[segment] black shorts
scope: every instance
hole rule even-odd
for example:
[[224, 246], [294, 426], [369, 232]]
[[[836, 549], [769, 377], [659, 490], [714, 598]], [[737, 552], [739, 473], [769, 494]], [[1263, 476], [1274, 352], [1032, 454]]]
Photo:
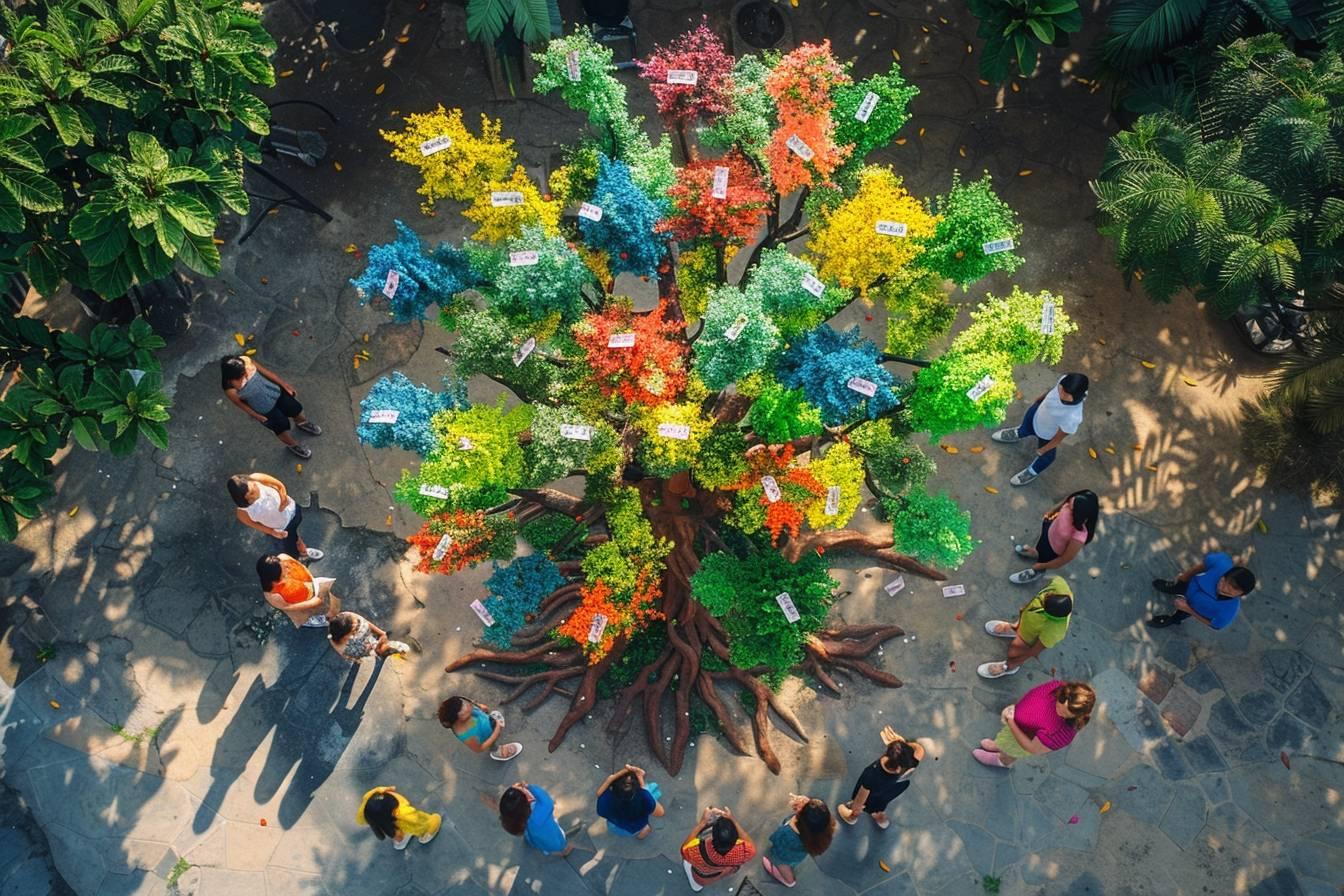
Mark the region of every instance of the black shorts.
[[284, 553], [297, 559], [301, 559], [298, 549], [298, 529], [302, 519], [301, 507], [295, 501], [295, 511], [293, 516], [286, 528], [286, 536], [283, 540], [273, 537], [271, 539], [277, 553]]
[[266, 415], [263, 425], [275, 433], [280, 434], [287, 432], [291, 427], [290, 419], [302, 414], [303, 410], [302, 406], [295, 397], [282, 390], [274, 406]]
[[1039, 562], [1051, 562], [1059, 556], [1052, 547], [1049, 540], [1049, 530], [1054, 520], [1044, 520], [1042, 526], [1041, 534], [1036, 546], [1037, 558]]

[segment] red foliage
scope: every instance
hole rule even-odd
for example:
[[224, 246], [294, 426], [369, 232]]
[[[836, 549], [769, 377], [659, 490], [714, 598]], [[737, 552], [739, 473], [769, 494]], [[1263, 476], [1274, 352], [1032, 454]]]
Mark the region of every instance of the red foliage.
[[[454, 510], [436, 514], [424, 523], [420, 531], [408, 538], [409, 543], [418, 549], [420, 559], [416, 566], [418, 572], [452, 574], [489, 557], [489, 546], [494, 534], [483, 511], [469, 512]], [[433, 559], [433, 553], [445, 533], [452, 539], [442, 559], [437, 561]]]
[[786, 107], [802, 115], [828, 115], [833, 105], [832, 95], [835, 88], [853, 83], [843, 65], [833, 58], [828, 40], [820, 44], [804, 44], [782, 57], [766, 76], [765, 89], [780, 108]]
[[[678, 37], [667, 47], [656, 47], [646, 60], [637, 60], [641, 76], [647, 81], [656, 101], [658, 112], [671, 126], [686, 125], [698, 117], [710, 117], [726, 113], [731, 106], [733, 58], [727, 53], [721, 40], [703, 20], [699, 27]], [[668, 70], [689, 70], [697, 72], [697, 84], [667, 84]]]
[[[658, 577], [647, 573], [641, 575], [628, 603], [622, 604], [614, 600], [614, 590], [601, 580], [582, 586], [580, 603], [566, 620], [555, 630], [557, 634], [571, 638], [582, 648], [590, 664], [598, 662], [609, 652], [617, 637], [635, 633], [663, 616], [656, 608], [662, 595]], [[607, 621], [600, 639], [595, 643], [588, 640], [596, 614], [601, 614]]]
[[[722, 244], [741, 243], [754, 234], [760, 226], [770, 202], [770, 195], [758, 173], [740, 153], [733, 151], [719, 159], [693, 161], [677, 171], [677, 181], [667, 192], [673, 203], [672, 213], [658, 224], [657, 231], [668, 233], [685, 243], [705, 236]], [[714, 169], [725, 166], [729, 172], [726, 199], [717, 199], [712, 196]]]
[[[574, 338], [585, 352], [594, 379], [604, 396], [618, 395], [627, 403], [654, 406], [676, 401], [686, 385], [688, 348], [684, 338], [685, 322], [665, 319], [666, 306], [661, 301], [657, 309], [645, 314], [635, 314], [626, 306], [611, 304], [601, 312], [588, 314], [573, 327]], [[635, 344], [630, 348], [609, 347], [610, 336], [623, 333], [635, 333]]]
[[[773, 182], [777, 191], [783, 196], [801, 187], [829, 181], [831, 174], [849, 155], [851, 146], [836, 146], [833, 137], [835, 127], [830, 114], [833, 107], [832, 93], [836, 87], [851, 84], [851, 79], [841, 64], [833, 57], [827, 40], [820, 45], [805, 44], [783, 57], [766, 77], [765, 88], [776, 103], [780, 125], [773, 135], [767, 154]], [[788, 146], [789, 138], [797, 136], [814, 153], [811, 159], [805, 160]]]

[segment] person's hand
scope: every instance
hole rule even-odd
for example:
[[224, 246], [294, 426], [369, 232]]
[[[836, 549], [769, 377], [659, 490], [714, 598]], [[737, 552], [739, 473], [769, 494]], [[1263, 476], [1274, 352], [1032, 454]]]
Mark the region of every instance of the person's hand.
[[502, 730], [506, 727], [505, 721], [501, 716], [495, 719], [497, 729]]
[[714, 808], [711, 806], [706, 806], [702, 813], [701, 820], [701, 824], [704, 825], [710, 823], [716, 817]]
[[902, 739], [889, 724], [881, 730], [880, 735], [884, 745], [890, 745], [891, 743]]
[[286, 530], [280, 529], [272, 529], [271, 532], [272, 536], [278, 539], [282, 539], [286, 538], [288, 534]]
[[297, 393], [294, 387], [287, 383], [281, 383], [280, 385], [283, 391], [291, 397], [295, 397]]
[[729, 818], [733, 818], [733, 815], [728, 807], [724, 807], [717, 811], [723, 817]]
[[1183, 597], [1179, 597], [1173, 602], [1175, 607], [1179, 610], [1188, 613], [1192, 612], [1188, 601]]
[[1014, 710], [1014, 706], [1008, 705], [1001, 713], [1001, 719], [1004, 724], [1010, 724], [1013, 720], [1015, 716]]

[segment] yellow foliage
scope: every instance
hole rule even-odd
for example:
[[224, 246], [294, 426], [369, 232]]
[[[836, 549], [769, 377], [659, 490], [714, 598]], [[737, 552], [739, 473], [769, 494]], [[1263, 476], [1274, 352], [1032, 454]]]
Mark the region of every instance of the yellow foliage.
[[[558, 202], [544, 200], [535, 185], [531, 182], [522, 166], [517, 166], [508, 180], [494, 180], [487, 183], [475, 197], [472, 205], [461, 214], [480, 226], [471, 238], [479, 242], [496, 243], [521, 236], [524, 226], [539, 226], [546, 236], [558, 236], [562, 207]], [[522, 205], [504, 206], [492, 206], [491, 192], [520, 192], [523, 197]]]
[[[427, 200], [421, 205], [424, 212], [430, 214], [436, 201], [447, 198], [459, 201], [478, 200], [490, 182], [504, 179], [517, 161], [512, 139], [501, 139], [502, 123], [482, 115], [480, 137], [471, 134], [463, 122], [461, 109], [446, 110], [440, 104], [433, 112], [412, 114], [405, 117], [406, 126], [401, 132], [379, 131], [393, 147], [391, 158], [411, 165], [419, 170], [423, 180], [417, 191]], [[421, 146], [442, 136], [451, 140], [451, 145], [426, 156]]]
[[[858, 288], [862, 293], [882, 275], [895, 276], [917, 259], [923, 251], [920, 241], [933, 236], [939, 218], [928, 213], [921, 204], [903, 188], [901, 178], [888, 168], [871, 166], [859, 171], [859, 188], [855, 195], [823, 215], [807, 247], [821, 279], [835, 282], [846, 288]], [[880, 220], [906, 225], [905, 236], [894, 236], [876, 232]]]
[[609, 253], [599, 250], [590, 248], [582, 244], [574, 244], [575, 250], [583, 262], [596, 277], [605, 291], [613, 281], [614, 277], [610, 267]]

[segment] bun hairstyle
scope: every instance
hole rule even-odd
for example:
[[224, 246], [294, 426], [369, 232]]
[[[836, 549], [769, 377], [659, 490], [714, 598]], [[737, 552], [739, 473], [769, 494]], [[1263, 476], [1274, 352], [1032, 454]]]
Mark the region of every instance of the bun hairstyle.
[[267, 554], [257, 559], [256, 569], [263, 592], [270, 592], [274, 585], [282, 578], [282, 570], [279, 558], [276, 554]]
[[226, 389], [231, 388], [232, 384], [246, 375], [246, 366], [241, 356], [234, 355], [223, 358], [220, 363], [222, 388]]
[[906, 741], [898, 739], [888, 743], [884, 756], [889, 767], [894, 767], [900, 774], [916, 768], [919, 763], [912, 745]]
[[240, 475], [235, 475], [230, 477], [227, 481], [227, 489], [236, 506], [240, 508], [246, 508], [250, 505], [247, 499], [248, 489], [248, 479]]
[[1090, 490], [1079, 490], [1068, 497], [1073, 501], [1072, 510], [1073, 524], [1076, 531], [1086, 531], [1086, 544], [1090, 544], [1095, 536], [1099, 517], [1099, 502], [1095, 493]]
[[831, 843], [836, 824], [826, 803], [818, 799], [811, 799], [796, 815], [798, 833], [805, 851], [812, 856], [819, 856], [828, 849]]
[[532, 810], [531, 801], [526, 794], [520, 788], [511, 786], [503, 794], [499, 803], [499, 810], [501, 823], [504, 830], [514, 836], [519, 836], [523, 834]]
[[1095, 706], [1096, 696], [1095, 692], [1089, 684], [1082, 682], [1062, 682], [1053, 694], [1058, 703], [1067, 705], [1070, 716], [1070, 720], [1075, 730], [1081, 730], [1088, 724]]
[[341, 612], [330, 618], [328, 622], [328, 640], [338, 641], [348, 636], [355, 629], [355, 622], [352, 614]]
[[1089, 378], [1085, 375], [1080, 373], [1070, 373], [1062, 377], [1058, 384], [1066, 392], [1071, 396], [1071, 401], [1065, 403], [1072, 405], [1081, 404], [1086, 397], [1090, 384]]

